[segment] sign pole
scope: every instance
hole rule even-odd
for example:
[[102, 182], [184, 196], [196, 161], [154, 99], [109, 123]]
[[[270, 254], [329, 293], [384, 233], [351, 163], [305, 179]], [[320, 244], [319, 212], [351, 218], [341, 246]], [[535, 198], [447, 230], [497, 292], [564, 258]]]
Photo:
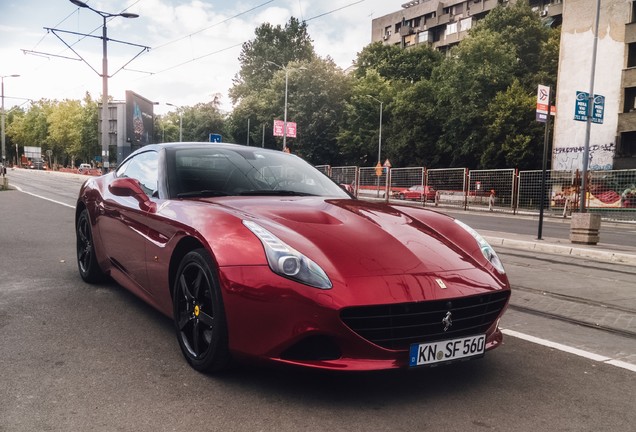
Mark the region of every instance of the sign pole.
[[597, 50], [600, 7], [600, 0], [596, 0], [596, 9], [594, 25], [594, 34], [592, 54], [592, 60], [590, 80], [590, 89], [588, 95], [588, 110], [586, 124], [585, 140], [584, 149], [582, 171], [582, 177], [579, 208], [581, 213], [586, 213], [587, 183], [587, 175], [589, 160], [590, 134], [594, 107], [594, 87], [596, 63]]
[[549, 136], [550, 116], [551, 118], [550, 109], [550, 90], [548, 90], [548, 112], [547, 117], [545, 122], [544, 141], [543, 155], [542, 170], [541, 193], [540, 200], [540, 211], [538, 229], [537, 239], [542, 241], [542, 234], [544, 213], [546, 190], [547, 165], [547, 161], [549, 142]]

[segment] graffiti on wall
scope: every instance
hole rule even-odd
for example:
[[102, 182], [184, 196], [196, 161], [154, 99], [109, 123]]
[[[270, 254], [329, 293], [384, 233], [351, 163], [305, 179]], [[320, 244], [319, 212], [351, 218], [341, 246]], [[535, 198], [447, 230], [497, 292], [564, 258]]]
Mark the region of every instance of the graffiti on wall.
[[[578, 169], [582, 169], [582, 163], [584, 151], [584, 146], [576, 147], [563, 147], [554, 149], [554, 163], [553, 170], [570, 171]], [[589, 160], [588, 165], [589, 169], [597, 171], [602, 170], [612, 170], [613, 166], [613, 160], [616, 146], [614, 142], [600, 145], [596, 144], [589, 147]]]

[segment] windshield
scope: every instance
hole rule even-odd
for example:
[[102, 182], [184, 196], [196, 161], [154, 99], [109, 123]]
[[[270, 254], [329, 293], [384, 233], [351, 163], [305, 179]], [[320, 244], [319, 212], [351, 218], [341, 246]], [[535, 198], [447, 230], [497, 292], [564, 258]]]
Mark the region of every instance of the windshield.
[[247, 196], [251, 195], [296, 196], [313, 196], [350, 198], [338, 185], [312, 166], [298, 157], [282, 152], [239, 146], [235, 149], [211, 145], [192, 148], [176, 149], [174, 153], [174, 190], [177, 198], [208, 196]]

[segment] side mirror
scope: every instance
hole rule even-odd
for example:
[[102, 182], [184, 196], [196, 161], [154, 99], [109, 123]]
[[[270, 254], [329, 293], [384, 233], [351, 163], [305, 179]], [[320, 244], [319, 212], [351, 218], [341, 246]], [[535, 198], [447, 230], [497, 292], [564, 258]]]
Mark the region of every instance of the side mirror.
[[152, 213], [156, 211], [156, 205], [145, 193], [137, 180], [130, 178], [117, 178], [108, 186], [109, 190], [113, 195], [123, 197], [133, 197], [138, 201], [141, 210], [150, 212]]

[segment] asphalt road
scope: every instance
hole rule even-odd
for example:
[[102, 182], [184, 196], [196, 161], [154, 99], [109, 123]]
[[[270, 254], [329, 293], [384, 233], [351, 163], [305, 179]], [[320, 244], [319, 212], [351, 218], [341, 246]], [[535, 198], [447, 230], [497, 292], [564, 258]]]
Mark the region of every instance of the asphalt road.
[[[480, 360], [424, 370], [346, 375], [244, 365], [222, 376], [205, 376], [194, 371], [183, 361], [170, 321], [115, 284], [89, 286], [80, 280], [75, 263], [73, 215], [74, 194], [69, 190], [78, 187], [82, 179], [51, 182], [45, 173], [26, 174], [21, 187], [39, 193], [47, 192], [56, 203], [15, 191], [0, 192], [0, 431], [179, 431], [193, 429], [212, 431], [410, 431], [414, 430], [517, 431], [574, 431], [633, 430], [636, 419], [633, 403], [636, 392], [636, 373], [508, 336], [504, 345]], [[510, 311], [506, 317], [511, 329], [573, 334], [569, 337], [585, 340], [605, 338], [600, 332]]]

